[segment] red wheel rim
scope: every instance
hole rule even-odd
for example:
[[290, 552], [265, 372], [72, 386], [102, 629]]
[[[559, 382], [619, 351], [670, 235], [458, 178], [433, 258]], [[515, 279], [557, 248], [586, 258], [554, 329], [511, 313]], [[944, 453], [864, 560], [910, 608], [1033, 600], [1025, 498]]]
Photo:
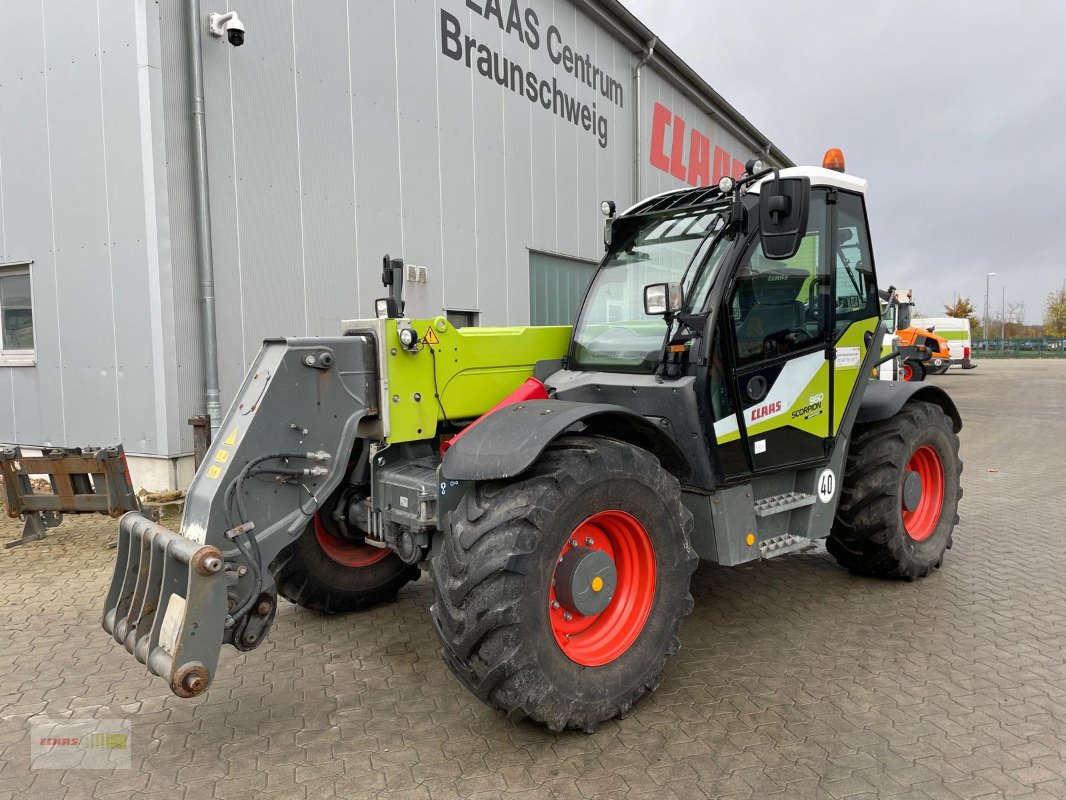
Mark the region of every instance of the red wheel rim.
[[317, 541], [324, 553], [333, 561], [344, 566], [356, 568], [367, 567], [381, 561], [390, 555], [391, 550], [387, 548], [379, 548], [363, 543], [355, 542], [335, 536], [328, 531], [321, 521], [320, 516], [317, 512], [314, 517], [314, 528]]
[[607, 510], [593, 515], [576, 527], [560, 554], [560, 560], [572, 547], [571, 543], [603, 551], [613, 560], [617, 574], [614, 594], [606, 608], [598, 614], [587, 616], [569, 612], [556, 601], [554, 569], [549, 592], [549, 617], [553, 634], [562, 651], [573, 661], [584, 666], [602, 666], [621, 656], [636, 640], [647, 621], [655, 595], [656, 579], [655, 553], [649, 536], [644, 526], [630, 514], [619, 510]]
[[942, 461], [937, 451], [931, 445], [922, 445], [912, 455], [905, 469], [917, 473], [922, 483], [922, 492], [916, 508], [912, 511], [902, 508], [903, 523], [908, 536], [915, 541], [923, 541], [933, 534], [939, 520], [943, 505], [944, 493], [944, 477]]
[[913, 373], [914, 371], [912, 366], [905, 363], [902, 369], [902, 381], [911, 381], [913, 378]]

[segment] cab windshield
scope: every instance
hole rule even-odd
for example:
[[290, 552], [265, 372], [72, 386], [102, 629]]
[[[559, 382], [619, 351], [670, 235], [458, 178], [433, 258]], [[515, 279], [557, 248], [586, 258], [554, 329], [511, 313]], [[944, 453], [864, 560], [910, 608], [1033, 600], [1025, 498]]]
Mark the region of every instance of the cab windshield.
[[685, 307], [691, 314], [702, 311], [713, 277], [732, 240], [732, 235], [721, 235], [724, 226], [723, 209], [718, 207], [698, 211], [687, 215], [651, 218], [616, 243], [594, 278], [574, 329], [574, 345], [570, 367], [576, 369], [639, 372], [652, 372], [660, 360], [667, 328], [664, 318], [645, 315], [643, 302], [644, 287], [650, 283], [681, 282], [685, 291]]

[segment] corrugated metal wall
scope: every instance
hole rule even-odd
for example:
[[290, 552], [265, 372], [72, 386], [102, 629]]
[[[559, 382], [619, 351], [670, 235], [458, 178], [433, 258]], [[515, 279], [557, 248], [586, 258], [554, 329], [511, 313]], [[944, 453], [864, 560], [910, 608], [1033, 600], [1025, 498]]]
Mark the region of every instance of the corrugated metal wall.
[[148, 57], [138, 42], [138, 23], [144, 29], [144, 3], [46, 2], [7, 2], [0, 23], [0, 263], [31, 260], [36, 366], [0, 368], [0, 441], [29, 444], [84, 445], [121, 441], [130, 452], [168, 452], [170, 445], [160, 421], [166, 414], [166, 399], [156, 378], [161, 359], [163, 314], [160, 303], [158, 259], [149, 253], [157, 239], [148, 233], [150, 198], [143, 154], [138, 64]]
[[[641, 45], [584, 0], [520, 1], [521, 33], [508, 28], [508, 2], [498, 23], [481, 0], [316, 0], [230, 0], [248, 28], [246, 44], [238, 50], [206, 34], [205, 16], [204, 58], [222, 392], [227, 404], [264, 336], [336, 332], [342, 318], [370, 315], [385, 251], [428, 268], [428, 284], [407, 285], [409, 313], [430, 316], [448, 308], [477, 309], [482, 324], [522, 324], [530, 321], [530, 250], [595, 261], [602, 251], [599, 200], [613, 197], [621, 208], [634, 200], [634, 60]], [[44, 3], [13, 0], [0, 33], [0, 262], [33, 258], [38, 365], [30, 368], [0, 368], [0, 409], [10, 390], [12, 414], [0, 413], [0, 440], [78, 443], [122, 440], [130, 452], [176, 455], [192, 450], [187, 417], [202, 410], [185, 15], [184, 0]], [[670, 174], [692, 155], [673, 114], [740, 159], [751, 154], [653, 62], [645, 71], [640, 132], [643, 194], [686, 184]], [[466, 36], [549, 86], [549, 109], [541, 104], [542, 95], [480, 73], [476, 45], [466, 62]], [[618, 82], [608, 98], [553, 61], [564, 44]], [[651, 159], [654, 103], [671, 109], [668, 169]], [[567, 99], [595, 107], [589, 130], [554, 110]]]

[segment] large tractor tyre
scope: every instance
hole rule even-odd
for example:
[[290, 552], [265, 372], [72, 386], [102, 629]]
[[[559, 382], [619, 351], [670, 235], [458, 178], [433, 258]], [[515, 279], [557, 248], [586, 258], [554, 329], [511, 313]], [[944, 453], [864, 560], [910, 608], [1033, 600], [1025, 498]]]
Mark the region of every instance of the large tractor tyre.
[[914, 360], [905, 360], [901, 368], [901, 380], [908, 382], [921, 382], [925, 380], [928, 371], [926, 367], [922, 362]]
[[393, 600], [400, 588], [421, 575], [418, 568], [404, 563], [391, 549], [383, 549], [347, 539], [332, 531], [320, 512], [315, 515], [299, 538], [278, 556], [271, 568], [280, 595], [299, 606], [327, 613], [362, 611], [375, 605]]
[[453, 512], [453, 529], [430, 563], [437, 596], [431, 613], [442, 645], [442, 656], [457, 678], [480, 698], [515, 719], [530, 718], [557, 732], [570, 727], [592, 732], [600, 722], [629, 713], [636, 700], [657, 686], [664, 660], [680, 648], [677, 633], [682, 619], [694, 607], [688, 585], [699, 560], [688, 541], [693, 519], [681, 502], [679, 483], [648, 451], [610, 439], [572, 436], [549, 447], [531, 469], [516, 479], [475, 484]]
[[946, 549], [952, 546], [952, 530], [959, 521], [958, 506], [962, 493], [959, 442], [950, 419], [937, 404], [911, 400], [893, 417], [858, 428], [849, 449], [840, 502], [827, 548], [842, 566], [858, 574], [915, 580], [940, 567]]

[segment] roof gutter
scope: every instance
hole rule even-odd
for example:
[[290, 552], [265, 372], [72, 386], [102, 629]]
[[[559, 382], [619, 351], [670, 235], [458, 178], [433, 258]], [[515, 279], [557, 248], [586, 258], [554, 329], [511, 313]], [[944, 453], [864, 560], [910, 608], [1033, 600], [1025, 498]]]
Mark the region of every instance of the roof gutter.
[[634, 201], [638, 201], [644, 196], [641, 184], [642, 166], [641, 143], [642, 98], [641, 91], [641, 73], [643, 68], [653, 56], [658, 37], [653, 36], [648, 42], [645, 50], [640, 54], [633, 71], [635, 101], [634, 106], [634, 172], [633, 176], [634, 196]]

